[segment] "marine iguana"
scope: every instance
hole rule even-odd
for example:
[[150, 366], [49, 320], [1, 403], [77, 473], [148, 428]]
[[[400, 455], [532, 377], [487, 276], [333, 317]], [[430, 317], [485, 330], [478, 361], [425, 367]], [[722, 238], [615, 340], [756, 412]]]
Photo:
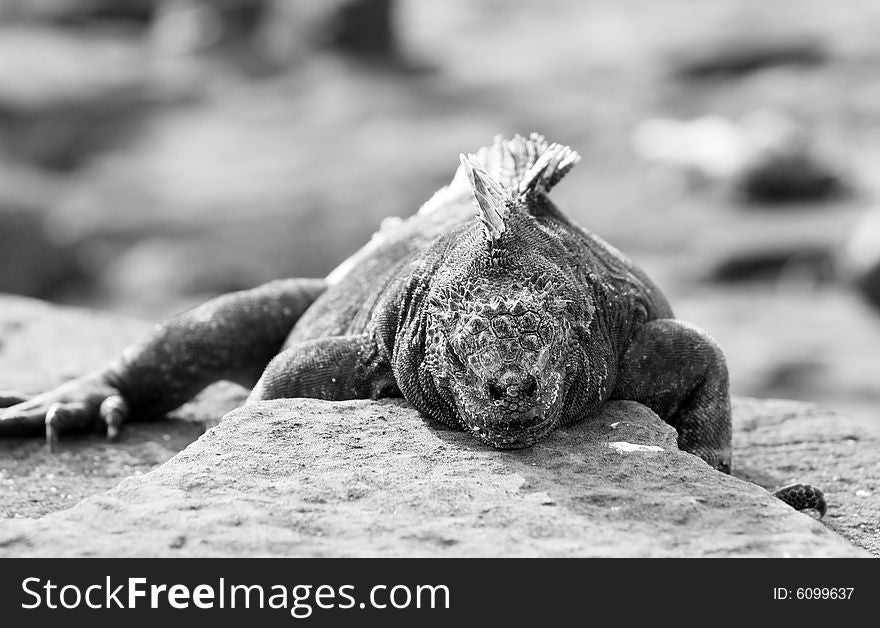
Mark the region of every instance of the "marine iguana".
[[[549, 198], [549, 192], [580, 159], [575, 150], [535, 135], [496, 140], [474, 154], [464, 155], [453, 179], [408, 219], [387, 219], [369, 242], [324, 279], [286, 279], [218, 297], [169, 319], [107, 366], [30, 399], [0, 394], [0, 435], [43, 433], [52, 448], [61, 434], [102, 426], [113, 440], [126, 420], [158, 417], [183, 404], [210, 383], [225, 378], [253, 388], [247, 402], [284, 397], [309, 397], [334, 400], [404, 396], [419, 412], [499, 448], [531, 447], [558, 427], [589, 417], [608, 399], [625, 399], [644, 403], [678, 431], [678, 446], [728, 474], [731, 466], [731, 415], [727, 367], [721, 348], [705, 333], [673, 317], [672, 309], [656, 285], [618, 250], [564, 216]], [[795, 508], [826, 511], [822, 491], [799, 483], [774, 493]]]

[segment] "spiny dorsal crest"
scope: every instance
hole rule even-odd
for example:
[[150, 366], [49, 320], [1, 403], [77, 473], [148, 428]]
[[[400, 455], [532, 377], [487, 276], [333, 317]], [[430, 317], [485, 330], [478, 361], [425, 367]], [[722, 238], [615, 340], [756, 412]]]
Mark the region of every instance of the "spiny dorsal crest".
[[481, 223], [486, 237], [491, 242], [497, 241], [505, 230], [505, 219], [510, 213], [508, 201], [512, 200], [512, 196], [496, 181], [487, 173], [474, 155], [465, 155], [460, 156], [462, 166], [466, 173], [477, 208], [477, 216]]
[[496, 136], [492, 146], [481, 148], [476, 155], [461, 155], [461, 162], [477, 207], [477, 216], [483, 226], [483, 231], [489, 243], [497, 241], [506, 230], [505, 219], [509, 216], [513, 202], [532, 192], [548, 193], [580, 159], [579, 155], [569, 147], [555, 143], [548, 144], [542, 135], [533, 132], [528, 139], [516, 134], [512, 140]]

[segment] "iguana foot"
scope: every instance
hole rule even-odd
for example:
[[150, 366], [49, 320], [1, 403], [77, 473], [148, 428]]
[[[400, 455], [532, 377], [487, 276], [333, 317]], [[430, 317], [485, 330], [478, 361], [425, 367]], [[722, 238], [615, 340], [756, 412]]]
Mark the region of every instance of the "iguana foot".
[[807, 484], [798, 483], [782, 487], [772, 494], [797, 510], [815, 509], [821, 518], [826, 514], [827, 506], [823, 491], [817, 488]]
[[108, 440], [115, 440], [118, 436], [122, 425], [128, 417], [128, 406], [125, 400], [114, 387], [99, 378], [87, 377], [65, 383], [52, 390], [29, 399], [21, 395], [6, 393], [0, 394], [0, 416], [0, 435], [33, 435], [44, 433], [50, 451], [56, 452], [60, 434], [70, 432], [82, 432], [97, 424], [105, 427]]

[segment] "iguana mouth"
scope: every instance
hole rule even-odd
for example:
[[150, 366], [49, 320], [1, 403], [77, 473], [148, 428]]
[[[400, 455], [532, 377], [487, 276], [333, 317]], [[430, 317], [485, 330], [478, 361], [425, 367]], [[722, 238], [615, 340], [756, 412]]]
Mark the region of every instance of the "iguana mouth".
[[472, 433], [482, 441], [497, 448], [506, 449], [513, 449], [530, 447], [549, 435], [557, 425], [561, 410], [560, 397], [558, 388], [554, 387], [554, 392], [546, 391], [542, 399], [533, 404], [516, 400], [512, 406], [510, 398], [495, 405], [465, 403], [467, 411], [460, 407], [459, 416], [466, 429]]
[[508, 421], [485, 423], [469, 426], [469, 430], [482, 441], [500, 449], [518, 449], [530, 447], [547, 437], [557, 425], [555, 413], [542, 416], [533, 414], [529, 417], [522, 417]]

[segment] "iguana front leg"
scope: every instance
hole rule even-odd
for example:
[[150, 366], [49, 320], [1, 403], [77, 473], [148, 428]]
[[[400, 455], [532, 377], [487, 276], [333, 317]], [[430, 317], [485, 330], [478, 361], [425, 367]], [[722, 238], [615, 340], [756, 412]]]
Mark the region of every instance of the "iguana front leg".
[[306, 397], [331, 400], [372, 399], [389, 396], [400, 396], [389, 362], [381, 355], [375, 342], [369, 334], [327, 337], [299, 343], [291, 346], [272, 360], [249, 396], [248, 403], [264, 399]]
[[[180, 314], [159, 326], [143, 341], [127, 349], [120, 358], [97, 371], [63, 384], [54, 389], [0, 411], [0, 436], [45, 433], [51, 447], [62, 432], [88, 429], [98, 421], [105, 423], [109, 438], [115, 437], [122, 423], [130, 418], [151, 418], [165, 413], [184, 403], [209, 384], [220, 379], [228, 379], [250, 387], [256, 382], [266, 365], [280, 349], [294, 323], [326, 288], [324, 280], [293, 279], [270, 282], [254, 289], [223, 295]], [[9, 402], [22, 401], [13, 395], [6, 395]]]
[[730, 473], [731, 451], [731, 414], [728, 373], [722, 351], [712, 339], [695, 327], [674, 319], [658, 319], [645, 323], [631, 340], [620, 361], [613, 398], [637, 401], [649, 407], [677, 430], [679, 449], [698, 455], [715, 468]]
[[[636, 334], [620, 360], [613, 398], [637, 401], [649, 407], [678, 431], [678, 448], [699, 456], [715, 468], [726, 473], [731, 472], [731, 409], [729, 395], [729, 381], [725, 358], [720, 348], [713, 339], [692, 325], [673, 319], [658, 319], [646, 323]], [[823, 516], [826, 508], [822, 490], [804, 484], [796, 484], [776, 491], [774, 495], [799, 510], [815, 508]]]

